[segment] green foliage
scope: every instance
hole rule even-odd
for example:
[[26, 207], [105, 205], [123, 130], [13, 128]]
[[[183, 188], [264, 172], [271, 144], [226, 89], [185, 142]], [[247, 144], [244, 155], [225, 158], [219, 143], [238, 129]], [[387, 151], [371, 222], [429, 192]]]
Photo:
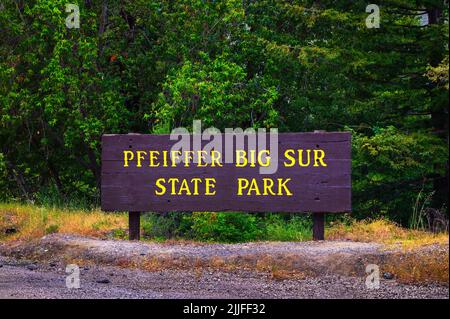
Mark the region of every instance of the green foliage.
[[[125, 119], [129, 116], [128, 112], [123, 106], [123, 100], [117, 89], [121, 80], [115, 75], [107, 75], [98, 56], [98, 31], [95, 21], [96, 15], [82, 9], [83, 32], [72, 31], [65, 26], [65, 1], [31, 1], [18, 6], [9, 3], [0, 14], [2, 33], [0, 85], [1, 98], [0, 123], [0, 138], [9, 163], [12, 180], [23, 181], [19, 187], [24, 195], [30, 199], [42, 185], [55, 184], [61, 196], [75, 191], [91, 197], [96, 193], [94, 181], [99, 180], [100, 174], [98, 161], [101, 134], [111, 131], [120, 131]], [[17, 47], [11, 51], [16, 42], [11, 39], [17, 39]]]
[[409, 228], [416, 230], [427, 230], [426, 219], [426, 210], [431, 203], [432, 195], [433, 197], [433, 192], [428, 194], [424, 194], [421, 190], [417, 196], [416, 200], [414, 204], [413, 211], [409, 223]]
[[[98, 205], [100, 177], [100, 141], [103, 133], [166, 133], [176, 126], [190, 126], [193, 119], [201, 119], [207, 127], [277, 127], [282, 131], [342, 130], [350, 127], [354, 134], [353, 206], [356, 216], [384, 215], [407, 224], [414, 200], [421, 189], [435, 192], [431, 206], [440, 208], [448, 203], [448, 91], [448, 7], [443, 0], [419, 0], [411, 3], [400, 0], [382, 2], [381, 29], [368, 29], [365, 25], [367, 1], [304, 0], [214, 1], [193, 0], [80, 1], [81, 29], [68, 29], [65, 25], [65, 0], [4, 0], [0, 17], [0, 200], [33, 200], [43, 204], [60, 205], [81, 198], [79, 205]], [[174, 233], [177, 227], [158, 220], [149, 232], [153, 236]], [[418, 11], [436, 13], [428, 26], [419, 26]], [[191, 228], [208, 238], [208, 227]], [[176, 226], [181, 222], [167, 216]], [[256, 236], [249, 229], [248, 238]]]
[[77, 192], [61, 195], [55, 185], [51, 185], [43, 187], [36, 192], [34, 196], [34, 203], [41, 206], [50, 207], [54, 207], [66, 209], [82, 209], [87, 210], [92, 209], [98, 206], [98, 202], [90, 197], [86, 196], [86, 193], [81, 192]]
[[45, 230], [45, 233], [48, 234], [50, 234], [57, 233], [59, 229], [59, 226], [55, 224], [53, 224], [49, 225]]
[[200, 240], [207, 241], [230, 242], [249, 241], [257, 239], [262, 232], [258, 226], [256, 217], [250, 214], [230, 212], [217, 213], [197, 212], [192, 214], [189, 218], [192, 222], [192, 232], [193, 238]]
[[406, 223], [416, 196], [422, 189], [429, 190], [433, 189], [433, 179], [440, 175], [445, 174], [443, 167], [448, 159], [448, 148], [444, 141], [433, 135], [418, 132], [409, 134], [403, 133], [391, 126], [384, 129], [377, 129], [372, 136], [353, 133], [353, 195], [357, 205], [354, 210], [356, 215], [365, 216], [375, 215], [389, 216]]
[[[277, 100], [277, 92], [274, 86], [267, 87], [262, 79], [254, 79], [247, 81], [247, 75], [243, 67], [228, 61], [225, 55], [212, 60], [206, 54], [201, 52], [202, 61], [193, 63], [188, 61], [182, 66], [177, 73], [169, 77], [163, 86], [163, 92], [159, 96], [158, 102], [152, 108], [156, 111], [154, 121], [165, 125], [167, 121], [171, 121], [171, 128], [192, 125], [193, 119], [201, 119], [205, 127], [214, 126], [221, 129], [228, 127], [273, 127], [277, 122], [278, 115], [272, 104]], [[156, 125], [154, 130], [158, 131], [160, 126]]]
[[185, 217], [191, 215], [188, 213], [169, 213], [163, 214], [151, 213], [143, 216], [142, 222], [142, 227], [144, 231], [144, 236], [155, 239], [172, 238], [180, 237], [185, 236], [189, 236], [190, 224], [189, 218]]
[[270, 214], [265, 221], [266, 226], [264, 239], [274, 241], [301, 241], [310, 240], [312, 237], [312, 221], [310, 216], [295, 216], [288, 220], [284, 219], [278, 214]]
[[110, 236], [115, 239], [122, 239], [120, 240], [128, 239], [129, 235], [127, 231], [123, 229], [113, 229]]
[[446, 56], [438, 66], [433, 67], [429, 66], [428, 68], [427, 77], [432, 81], [436, 83], [440, 86], [445, 87], [448, 91], [449, 87], [449, 56]]
[[262, 216], [237, 212], [196, 212], [192, 213], [145, 214], [142, 220], [142, 225], [145, 237], [155, 240], [162, 240], [174, 238], [182, 238], [200, 241], [215, 242], [226, 242], [228, 243], [261, 240], [284, 241], [302, 241], [312, 239], [312, 221], [310, 216], [303, 215], [291, 217], [278, 214], [270, 214]]

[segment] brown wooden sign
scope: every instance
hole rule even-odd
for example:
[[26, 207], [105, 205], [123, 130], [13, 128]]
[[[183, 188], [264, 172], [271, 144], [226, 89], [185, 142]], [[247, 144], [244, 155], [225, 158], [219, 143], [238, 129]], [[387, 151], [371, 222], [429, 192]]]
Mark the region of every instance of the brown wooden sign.
[[[238, 211], [261, 212], [347, 212], [351, 210], [351, 134], [347, 132], [323, 132], [319, 133], [279, 133], [274, 143], [268, 133], [257, 139], [256, 145], [251, 146], [251, 137], [238, 134], [234, 135], [222, 134], [216, 138], [215, 145], [211, 148], [211, 139], [203, 139], [194, 135], [181, 135], [175, 140], [171, 140], [169, 135], [142, 135], [138, 134], [116, 135], [104, 135], [102, 139], [102, 165], [101, 206], [104, 211], [156, 212], [177, 211]], [[177, 143], [181, 145], [181, 139], [189, 140], [190, 149], [176, 149]], [[238, 138], [243, 138], [244, 144], [238, 145]]]

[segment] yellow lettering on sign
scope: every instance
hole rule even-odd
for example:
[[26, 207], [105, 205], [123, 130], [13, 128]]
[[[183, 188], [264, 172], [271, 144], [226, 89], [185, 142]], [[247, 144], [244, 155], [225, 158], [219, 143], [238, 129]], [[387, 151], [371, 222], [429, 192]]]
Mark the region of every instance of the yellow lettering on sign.
[[184, 164], [185, 162], [184, 166], [186, 167], [189, 167], [189, 165], [193, 159], [193, 157], [194, 151], [186, 151], [184, 155]]
[[319, 160], [322, 166], [326, 167], [327, 165], [327, 164], [323, 162], [323, 160], [325, 156], [325, 152], [322, 150], [314, 150], [315, 163], [314, 166], [319, 166], [318, 163]]
[[284, 190], [286, 195], [288, 196], [292, 196], [293, 195], [287, 187], [286, 184], [292, 179], [288, 178], [283, 180], [282, 178], [278, 178], [278, 194], [279, 196], [283, 196], [283, 190]]
[[310, 155], [311, 151], [309, 148], [307, 151], [307, 160], [306, 165], [303, 161], [303, 151], [305, 151], [301, 149], [300, 151], [299, 149], [299, 156], [298, 154], [299, 161], [299, 165], [302, 167], [306, 167], [310, 165]]
[[192, 178], [191, 180], [191, 184], [192, 182], [194, 187], [193, 195], [199, 195], [199, 188], [198, 184], [202, 182], [202, 179], [200, 178]]
[[204, 195], [209, 196], [216, 194], [215, 185], [216, 181], [215, 178], [192, 178], [189, 180], [187, 179], [169, 178], [167, 180], [164, 178], [158, 178], [155, 182], [156, 189], [154, 193], [158, 196], [166, 195], [167, 191], [167, 186], [171, 187], [170, 188], [170, 195], [184, 195], [189, 196], [196, 195], [200, 195], [200, 189], [199, 185], [204, 184]]
[[270, 195], [277, 195], [273, 192], [272, 188], [274, 185], [274, 183], [272, 179], [268, 178], [263, 178], [264, 188], [263, 195], [267, 196], [270, 192]]
[[[324, 161], [325, 155], [325, 151], [320, 149], [313, 149], [313, 153], [311, 149], [299, 149], [296, 151], [292, 149], [287, 149], [284, 153], [285, 160], [283, 163], [284, 167], [292, 167], [296, 164], [301, 167], [307, 167], [311, 166], [312, 159], [311, 157], [313, 156], [313, 164], [312, 166], [317, 167], [321, 166], [325, 167], [328, 165]], [[297, 153], [297, 156], [294, 154]]]
[[136, 152], [137, 156], [137, 163], [136, 167], [142, 167], [141, 160], [145, 159], [143, 155], [147, 155], [147, 152], [143, 151], [138, 151]]
[[171, 151], [171, 155], [172, 167], [176, 167], [176, 165], [180, 159], [180, 157], [182, 154], [182, 152], [180, 151]]
[[149, 167], [157, 167], [161, 164], [159, 163], [155, 163], [155, 160], [157, 160], [157, 155], [161, 154], [157, 151], [149, 151]]
[[156, 181], [156, 186], [161, 190], [155, 190], [155, 194], [158, 196], [164, 195], [166, 191], [166, 188], [164, 184], [162, 183], [165, 183], [165, 179], [163, 178], [158, 178]]
[[186, 179], [183, 179], [181, 183], [181, 185], [178, 192], [178, 195], [182, 195], [184, 191], [185, 193], [185, 195], [191, 195], [191, 191], [190, 191], [188, 183]]
[[129, 163], [128, 162], [133, 160], [134, 159], [134, 155], [133, 151], [131, 151], [125, 150], [124, 152], [123, 150], [124, 158], [124, 167], [128, 167], [129, 165]]
[[[270, 155], [270, 151], [268, 150], [263, 150], [258, 153], [258, 165], [262, 167], [268, 167], [270, 164], [271, 157], [268, 155]], [[263, 155], [266, 155], [266, 160], [264, 163], [262, 159]]]
[[212, 191], [210, 190], [215, 188], [215, 184], [216, 182], [215, 178], [205, 178], [205, 195], [215, 195], [216, 191]]
[[176, 187], [175, 187], [177, 182], [179, 182], [179, 179], [177, 178], [169, 178], [168, 182], [171, 183], [171, 195], [176, 195]]
[[220, 167], [224, 166], [220, 163], [221, 156], [220, 152], [214, 150], [212, 151], [211, 152], [211, 167], [215, 167], [216, 165]]
[[247, 154], [245, 150], [236, 150], [236, 167], [245, 167], [247, 164]]
[[198, 161], [197, 166], [200, 167], [206, 167], [207, 165], [205, 155], [207, 155], [207, 152], [202, 150], [200, 150], [196, 153], [198, 153]]
[[288, 187], [287, 184], [292, 179], [276, 178], [277, 188], [276, 186], [277, 192], [274, 191], [275, 181], [270, 178], [262, 178], [262, 186], [259, 185], [257, 180], [253, 177], [250, 181], [245, 178], [238, 178], [237, 181], [238, 186], [237, 191], [237, 196], [243, 196], [245, 190], [246, 192], [246, 196], [253, 196], [251, 195], [261, 196], [261, 187], [263, 190], [263, 195], [265, 196], [269, 195], [278, 196], [292, 196], [293, 194]]
[[250, 196], [251, 196], [251, 192], [254, 191], [257, 196], [261, 195], [260, 191], [259, 190], [258, 185], [255, 178], [252, 178], [250, 185], [248, 189], [247, 195]]
[[237, 194], [238, 196], [242, 196], [243, 194], [243, 189], [246, 189], [248, 187], [249, 183], [249, 181], [247, 179], [243, 178], [238, 178], [238, 189]]

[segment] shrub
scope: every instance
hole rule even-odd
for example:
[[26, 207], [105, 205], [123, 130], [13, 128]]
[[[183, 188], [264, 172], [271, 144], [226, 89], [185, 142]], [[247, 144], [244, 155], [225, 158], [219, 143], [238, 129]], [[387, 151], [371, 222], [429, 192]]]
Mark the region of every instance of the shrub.
[[[409, 224], [411, 213], [411, 206], [416, 202], [417, 194], [421, 191], [429, 194], [433, 189], [433, 181], [440, 176], [445, 176], [445, 169], [448, 158], [448, 148], [443, 140], [428, 133], [419, 132], [407, 134], [393, 127], [382, 129], [375, 129], [371, 137], [353, 133], [353, 162], [352, 167], [353, 183], [352, 187], [354, 207], [354, 217], [360, 218], [373, 217], [377, 218], [386, 217], [404, 225]], [[445, 193], [445, 189], [440, 189], [434, 194], [433, 199], [437, 199]], [[438, 200], [439, 206], [431, 207], [439, 209], [444, 201]]]
[[72, 209], [89, 210], [94, 209], [98, 204], [98, 195], [96, 190], [92, 189], [86, 189], [82, 191], [73, 191], [66, 194], [62, 194], [55, 185], [51, 185], [43, 187], [37, 192], [33, 196], [33, 200], [37, 205], [52, 208]]
[[111, 237], [115, 239], [121, 239], [123, 240], [128, 239], [128, 234], [127, 230], [118, 228], [119, 229], [113, 229], [110, 233], [110, 237]]
[[172, 212], [170, 213], [152, 213], [144, 215], [142, 222], [142, 226], [144, 233], [144, 237], [155, 238], [162, 238], [166, 239], [171, 238], [184, 236], [189, 237], [190, 229], [190, 223], [189, 218], [186, 218], [186, 214], [188, 217], [192, 213], [182, 213]]
[[253, 215], [245, 213], [229, 212], [209, 213], [211, 212], [197, 212], [192, 214], [189, 218], [192, 223], [191, 229], [193, 238], [199, 240], [225, 242], [232, 242], [249, 241], [257, 239], [261, 234], [260, 228], [257, 222], [257, 218]]
[[46, 234], [50, 234], [57, 233], [59, 229], [59, 226], [55, 224], [52, 224], [47, 227], [46, 228], [45, 232]]
[[312, 224], [310, 216], [296, 216], [287, 221], [283, 220], [281, 216], [277, 214], [269, 214], [265, 222], [266, 224], [266, 234], [265, 239], [269, 240], [280, 241], [297, 241], [310, 240], [312, 237]]

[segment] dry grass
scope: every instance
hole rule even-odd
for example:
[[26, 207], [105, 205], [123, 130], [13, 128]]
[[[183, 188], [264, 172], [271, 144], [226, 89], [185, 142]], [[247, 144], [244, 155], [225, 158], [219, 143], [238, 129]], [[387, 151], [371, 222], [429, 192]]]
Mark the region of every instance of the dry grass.
[[270, 255], [262, 255], [257, 257], [255, 269], [260, 272], [268, 273], [269, 278], [275, 280], [284, 280], [289, 279], [302, 280], [308, 277], [313, 275], [313, 273], [309, 271], [303, 270], [299, 270], [295, 265], [296, 258], [293, 256], [287, 256], [278, 260]]
[[41, 237], [47, 234], [52, 233], [76, 234], [76, 235], [100, 237], [114, 230], [119, 230], [128, 228], [126, 214], [108, 214], [104, 213], [99, 210], [86, 211], [76, 210], [64, 210], [52, 208], [40, 207], [32, 205], [18, 204], [0, 204], [0, 240], [30, 240]]
[[382, 270], [393, 273], [398, 281], [405, 283], [437, 283], [449, 285], [449, 233], [432, 233], [424, 231], [406, 229], [399, 226], [392, 222], [381, 219], [373, 221], [356, 221], [348, 225], [340, 224], [334, 225], [327, 230], [327, 238], [338, 240], [346, 239], [354, 241], [371, 242], [376, 242], [384, 244], [386, 249], [395, 248], [400, 248], [399, 251], [390, 255], [388, 259], [383, 262]]
[[225, 259], [221, 257], [215, 256], [210, 259], [193, 259], [185, 257], [174, 258], [173, 256], [153, 256], [139, 261], [129, 262], [123, 262], [118, 263], [119, 266], [129, 268], [137, 268], [152, 272], [170, 269], [173, 270], [193, 270], [197, 280], [201, 277], [205, 271], [217, 270], [225, 272], [231, 272], [243, 270], [250, 270], [258, 273], [267, 275], [269, 279], [278, 280], [284, 280], [291, 279], [302, 280], [309, 276], [313, 275], [311, 272], [301, 271], [292, 267], [291, 263], [286, 263], [287, 258], [282, 261], [278, 260], [268, 255], [253, 255], [242, 258], [240, 257], [230, 257]]
[[433, 251], [426, 254], [416, 253], [400, 254], [391, 256], [384, 266], [382, 267], [384, 271], [392, 272], [395, 276], [397, 281], [405, 283], [414, 283], [418, 284], [431, 283], [439, 283], [449, 286], [449, 255], [448, 250], [445, 251]]
[[315, 274], [312, 271], [296, 269], [293, 265], [293, 259], [291, 262], [292, 255], [279, 259], [266, 254], [265, 255], [233, 256], [225, 258], [216, 256], [209, 258], [193, 258], [185, 256], [162, 255], [145, 257], [141, 258], [127, 259], [120, 258], [113, 262], [115, 266], [126, 268], [140, 269], [151, 272], [156, 272], [165, 270], [186, 271], [193, 271], [196, 278], [199, 279], [205, 272], [218, 271], [226, 272], [245, 271], [254, 271], [257, 273], [265, 275], [270, 279], [277, 280], [284, 280], [291, 279], [302, 280]]
[[393, 245], [409, 250], [435, 244], [442, 245], [448, 245], [449, 241], [449, 233], [434, 233], [423, 231], [407, 229], [399, 226], [393, 222], [383, 219], [369, 221], [355, 221], [348, 225], [342, 224], [341, 223], [333, 225], [326, 230], [326, 238], [330, 240], [348, 240], [364, 242], [376, 242], [386, 244], [388, 247]]
[[[403, 248], [397, 249], [385, 259], [379, 261], [382, 270], [392, 272], [399, 281], [407, 283], [419, 283], [436, 282], [448, 285], [449, 263], [449, 253], [448, 248], [449, 238], [447, 233], [434, 234], [428, 232], [405, 229], [389, 221], [381, 219], [372, 221], [355, 221], [349, 224], [335, 224], [327, 228], [326, 237], [330, 240], [347, 240], [367, 242], [378, 242], [384, 244], [386, 248]], [[30, 205], [6, 204], [0, 204], [0, 241], [32, 240], [53, 232], [97, 237], [101, 237], [119, 230], [125, 233], [128, 221], [126, 214], [106, 214], [99, 210], [87, 211], [53, 209]], [[262, 273], [267, 274], [269, 278], [276, 280], [291, 279], [301, 279], [315, 274], [308, 269], [304, 269], [296, 256], [275, 256], [263, 254], [248, 256], [231, 256], [227, 258], [217, 257], [193, 260], [187, 257], [166, 255], [148, 258], [140, 258], [136, 260], [121, 259], [114, 262], [118, 266], [128, 268], [138, 268], [150, 271], [158, 271], [163, 269], [186, 270], [193, 269], [199, 278], [205, 270], [214, 269], [223, 271], [252, 270]], [[205, 243], [195, 243], [191, 241], [168, 240], [165, 244], [173, 244], [202, 245]], [[67, 256], [68, 260], [72, 258], [79, 258], [80, 254], [74, 253]]]
[[[27, 240], [38, 238], [50, 233], [62, 233], [96, 237], [100, 237], [112, 231], [118, 231], [125, 235], [128, 227], [127, 217], [125, 213], [117, 214], [109, 214], [96, 210], [89, 211], [81, 210], [70, 210], [41, 207], [23, 204], [0, 204], [0, 240], [16, 240], [20, 239]], [[347, 240], [367, 242], [378, 242], [383, 244], [400, 246], [407, 249], [412, 249], [434, 244], [448, 244], [449, 240], [448, 233], [435, 234], [423, 231], [412, 230], [403, 228], [392, 222], [382, 219], [370, 221], [355, 221], [349, 224], [339, 223], [326, 228], [326, 239], [331, 240]], [[199, 245], [206, 244], [191, 240], [177, 240], [165, 240], [165, 244], [194, 244]], [[13, 231], [6, 235], [8, 229]]]

